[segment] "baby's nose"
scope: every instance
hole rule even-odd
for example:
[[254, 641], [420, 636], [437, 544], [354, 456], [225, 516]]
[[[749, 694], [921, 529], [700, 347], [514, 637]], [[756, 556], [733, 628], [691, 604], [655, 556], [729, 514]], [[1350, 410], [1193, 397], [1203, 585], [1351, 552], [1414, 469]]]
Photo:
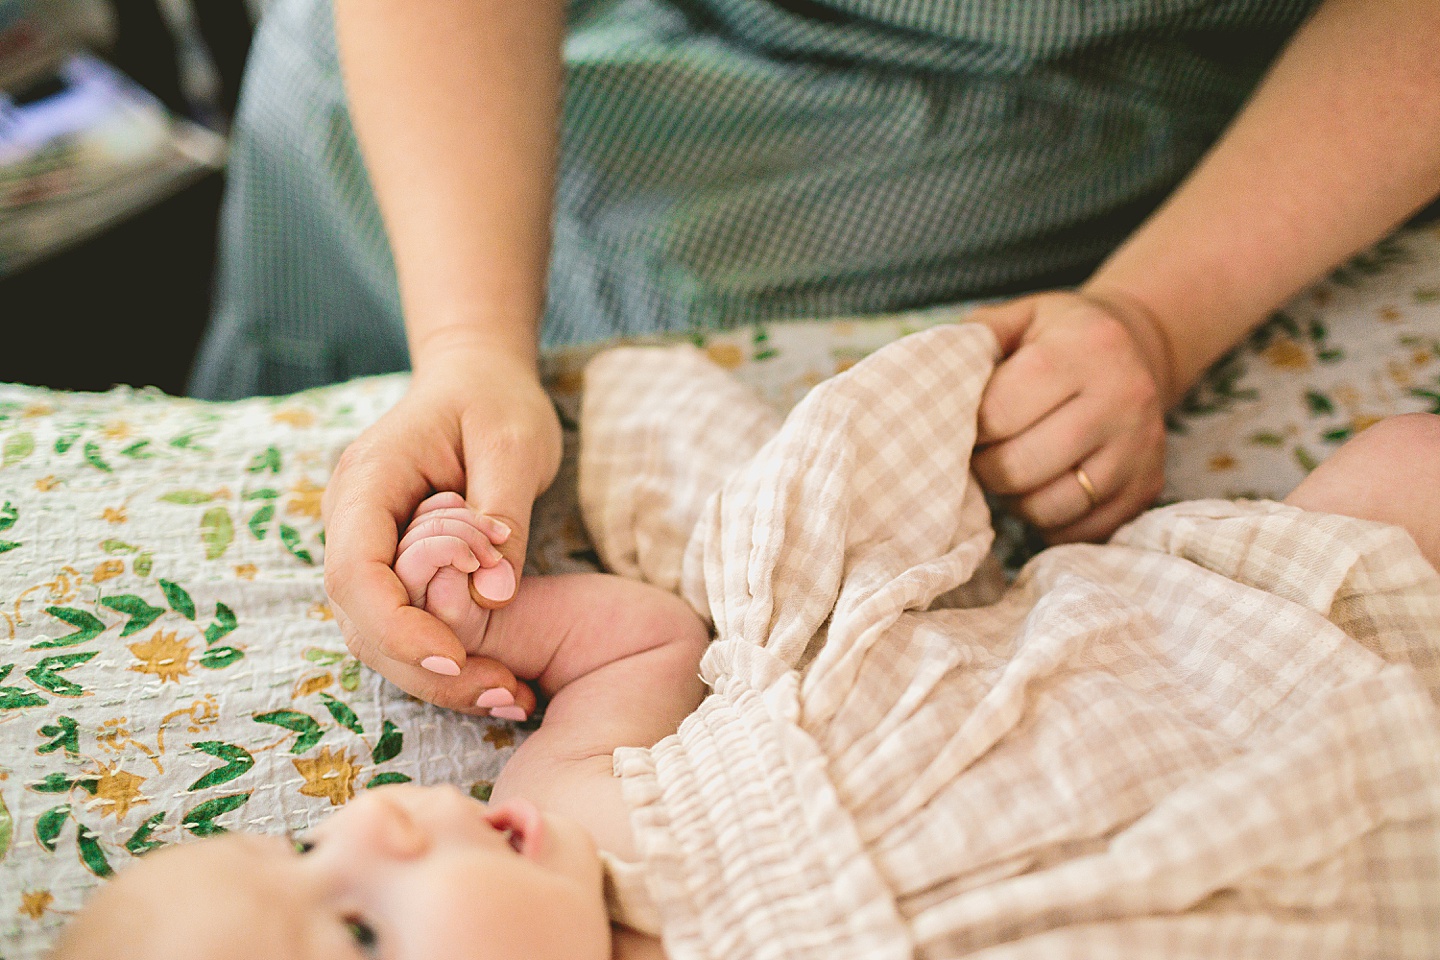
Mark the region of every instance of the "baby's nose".
[[366, 794], [351, 802], [350, 808], [336, 818], [336, 826], [346, 826], [358, 855], [397, 860], [407, 860], [422, 856], [429, 848], [429, 837], [404, 804], [384, 795], [384, 790]]

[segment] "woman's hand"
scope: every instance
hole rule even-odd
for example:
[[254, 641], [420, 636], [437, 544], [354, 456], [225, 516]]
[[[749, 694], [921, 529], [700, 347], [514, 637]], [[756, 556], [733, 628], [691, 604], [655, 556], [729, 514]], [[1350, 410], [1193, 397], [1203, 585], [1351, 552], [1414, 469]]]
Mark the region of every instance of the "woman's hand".
[[969, 318], [989, 325], [996, 335], [1003, 355], [981, 401], [974, 471], [987, 490], [1008, 499], [1014, 511], [1039, 529], [1050, 543], [1105, 540], [1120, 526], [1148, 507], [1160, 493], [1164, 482], [1165, 433], [1163, 419], [1171, 377], [1166, 341], [1160, 329], [1136, 306], [1082, 292], [1048, 292], [975, 309]]
[[348, 647], [359, 659], [410, 694], [432, 703], [475, 715], [486, 712], [474, 702], [486, 689], [518, 687], [512, 671], [492, 659], [473, 655], [441, 620], [413, 604], [393, 568], [400, 535], [423, 500], [438, 491], [462, 491], [470, 507], [486, 520], [486, 533], [499, 555], [484, 553], [483, 567], [472, 580], [477, 601], [498, 608], [513, 598], [525, 560], [530, 516], [535, 498], [553, 481], [562, 455], [559, 420], [530, 363], [479, 349], [459, 348], [429, 361], [423, 375], [416, 374], [405, 397], [345, 449], [323, 497], [326, 535], [325, 584]]

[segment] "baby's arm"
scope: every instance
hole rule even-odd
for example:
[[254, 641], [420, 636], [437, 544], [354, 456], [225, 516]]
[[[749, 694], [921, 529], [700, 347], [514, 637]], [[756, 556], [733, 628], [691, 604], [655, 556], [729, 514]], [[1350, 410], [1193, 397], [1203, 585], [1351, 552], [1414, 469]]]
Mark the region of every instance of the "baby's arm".
[[[625, 857], [629, 852], [629, 831], [610, 758], [618, 746], [650, 746], [675, 730], [705, 694], [697, 669], [709, 638], [705, 625], [683, 600], [652, 585], [607, 574], [581, 574], [525, 578], [510, 605], [487, 612], [474, 601], [468, 580], [482, 569], [476, 555], [488, 545], [472, 522], [469, 532], [450, 522], [443, 534], [436, 523], [422, 524], [428, 511], [422, 506], [404, 539], [394, 568], [413, 599], [451, 626], [470, 652], [494, 658], [537, 687], [548, 702], [542, 727], [530, 736], [505, 767], [492, 795], [496, 802], [517, 794], [581, 822], [590, 829], [602, 847]], [[534, 701], [529, 689], [486, 693], [502, 701], [510, 697], [523, 709]], [[466, 510], [450, 505], [441, 510], [448, 520], [465, 522]], [[514, 718], [518, 711], [502, 703], [491, 714]]]
[[553, 658], [536, 676], [542, 694], [550, 699], [542, 726], [529, 737], [504, 768], [492, 795], [497, 801], [516, 794], [585, 824], [601, 847], [623, 857], [632, 856], [627, 810], [612, 772], [612, 753], [621, 746], [649, 747], [674, 731], [705, 695], [697, 667], [710, 638], [704, 624], [682, 600], [651, 585], [602, 573], [526, 578], [514, 603], [492, 616], [485, 652], [528, 678], [531, 670], [515, 665], [533, 635], [560, 636]]

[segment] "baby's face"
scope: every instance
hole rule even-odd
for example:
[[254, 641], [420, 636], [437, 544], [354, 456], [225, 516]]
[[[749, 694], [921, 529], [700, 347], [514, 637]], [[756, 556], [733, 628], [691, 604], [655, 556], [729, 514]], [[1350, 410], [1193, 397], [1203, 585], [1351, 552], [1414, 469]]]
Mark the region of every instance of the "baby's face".
[[98, 950], [75, 949], [74, 956], [128, 957], [119, 946], [128, 942], [149, 959], [271, 956], [277, 960], [477, 960], [481, 958], [599, 960], [610, 957], [609, 925], [603, 902], [602, 871], [594, 843], [583, 828], [565, 819], [542, 814], [523, 800], [486, 807], [451, 787], [404, 786], [368, 790], [308, 835], [303, 853], [281, 837], [239, 833], [155, 852], [121, 874], [97, 894], [67, 935], [73, 940], [93, 941]]

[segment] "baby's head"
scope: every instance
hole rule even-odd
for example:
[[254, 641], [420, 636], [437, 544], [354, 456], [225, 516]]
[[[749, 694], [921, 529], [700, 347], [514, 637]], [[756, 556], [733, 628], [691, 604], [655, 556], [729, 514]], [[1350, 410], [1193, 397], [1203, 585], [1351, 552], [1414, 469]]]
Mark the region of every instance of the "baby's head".
[[404, 785], [369, 790], [322, 823], [298, 846], [283, 837], [237, 833], [155, 851], [120, 873], [96, 893], [60, 938], [53, 960], [223, 960], [261, 957], [276, 960], [478, 960], [489, 957], [582, 960], [604, 960], [610, 956], [609, 925], [603, 901], [602, 870], [593, 839], [575, 822], [541, 813], [524, 800], [486, 807], [453, 788]]

